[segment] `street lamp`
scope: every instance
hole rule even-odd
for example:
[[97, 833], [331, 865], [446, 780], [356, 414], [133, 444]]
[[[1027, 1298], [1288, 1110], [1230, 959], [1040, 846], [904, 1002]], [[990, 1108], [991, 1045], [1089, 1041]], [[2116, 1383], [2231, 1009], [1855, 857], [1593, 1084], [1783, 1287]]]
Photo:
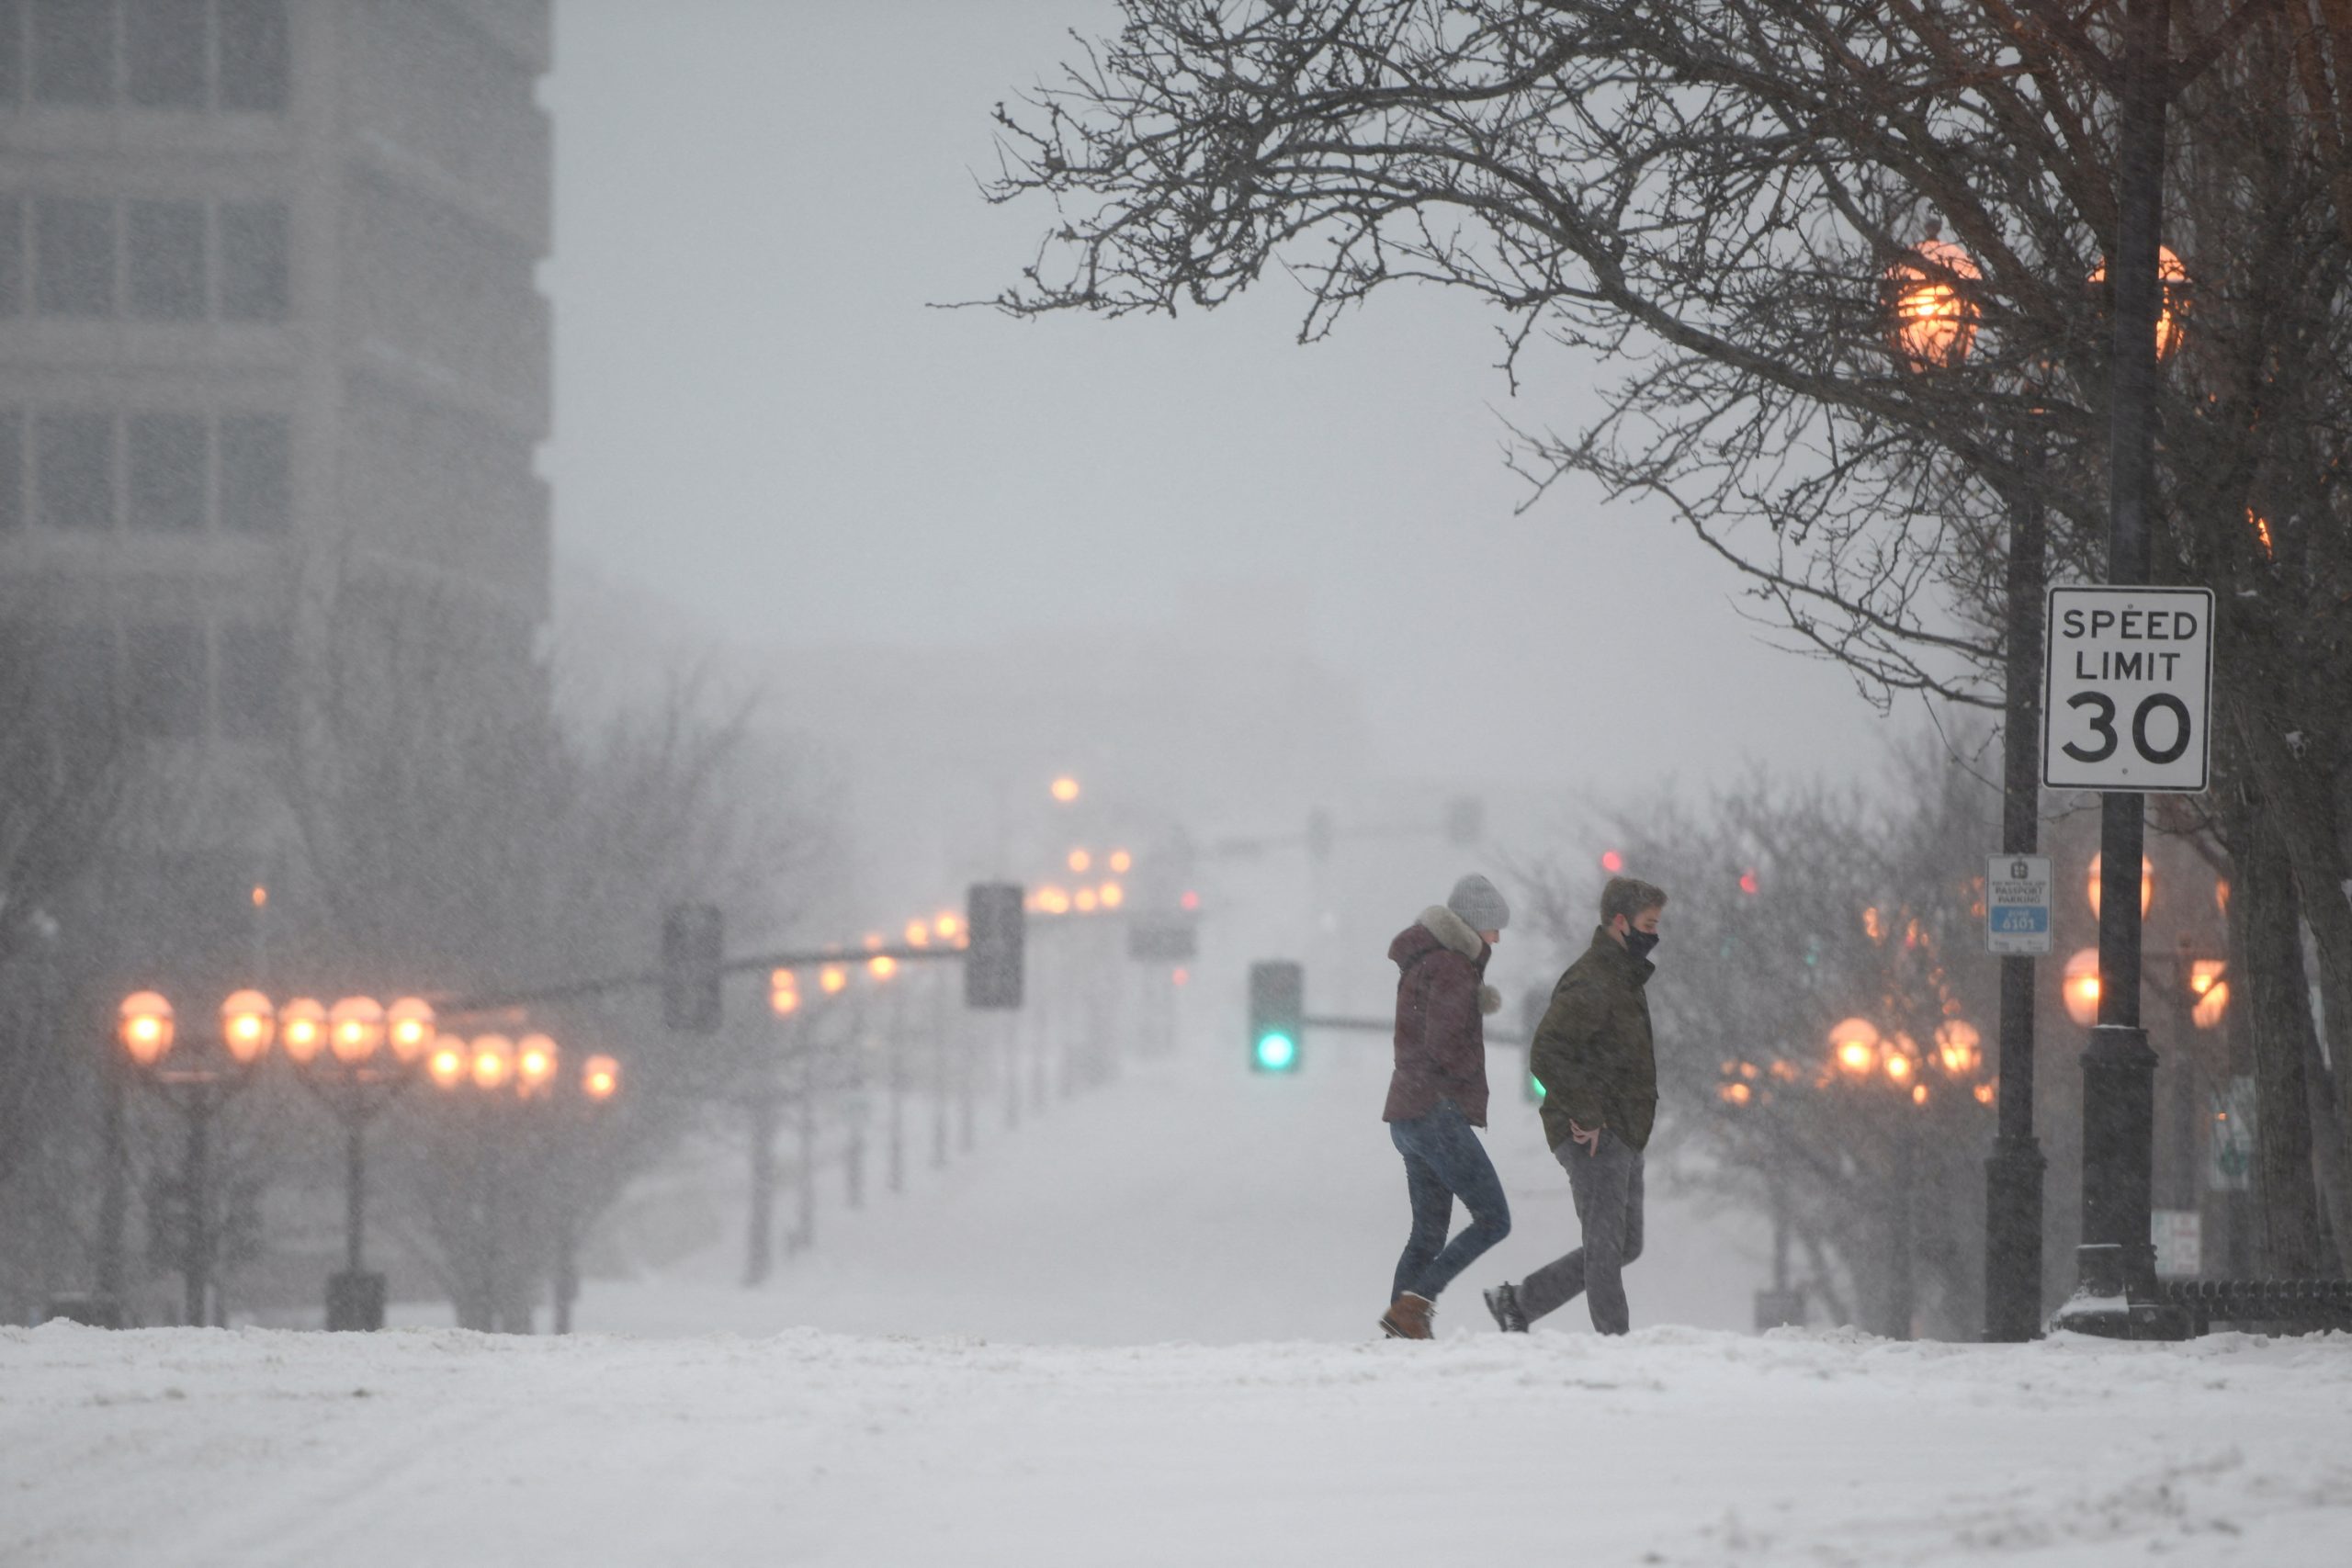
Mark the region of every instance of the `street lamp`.
[[[2020, 1341], [2034, 1337], [2040, 1325], [2043, 1157], [2033, 1130], [2035, 959], [2030, 955], [2002, 956], [1997, 1132], [1986, 1163], [1986, 1333], [1994, 1340]], [[2042, 623], [2046, 585], [2046, 518], [2035, 489], [2043, 460], [2043, 435], [2029, 417], [2011, 440], [2014, 479], [2007, 488], [2009, 532], [2005, 580], [2002, 853], [2036, 854], [2039, 840]], [[1982, 276], [1973, 260], [1930, 225], [1923, 243], [1889, 270], [1882, 284], [1892, 352], [1906, 370], [1955, 370], [1973, 351], [1979, 320], [1973, 286]]]
[[119, 1006], [117, 1038], [141, 1075], [188, 1122], [181, 1186], [186, 1213], [182, 1238], [185, 1318], [191, 1326], [204, 1326], [210, 1319], [212, 1239], [209, 1212], [209, 1147], [210, 1121], [220, 1106], [250, 1082], [253, 1071], [266, 1055], [277, 1030], [267, 998], [241, 989], [225, 999], [220, 1010], [217, 1054], [173, 1056], [179, 1044], [175, 1008], [160, 991], [141, 990], [128, 995]]
[[[2104, 868], [2104, 853], [2094, 853], [2087, 869], [2086, 894], [2091, 912], [2095, 919], [2100, 916], [2102, 906], [2102, 886]], [[2141, 877], [2139, 905], [2140, 915], [2144, 919], [2152, 906], [2154, 887], [2154, 869], [2152, 861], [2143, 855], [2141, 862]]]
[[1939, 238], [1939, 221], [1928, 221], [1926, 238], [1886, 270], [1881, 287], [1890, 346], [1897, 361], [1914, 371], [1954, 368], [1963, 362], [1973, 348], [1979, 313], [1971, 287], [1982, 276], [1975, 264], [1960, 246]]
[[313, 998], [293, 998], [278, 1010], [275, 1025], [301, 1081], [336, 1116], [345, 1134], [346, 1241], [345, 1267], [327, 1280], [325, 1325], [329, 1331], [375, 1332], [384, 1325], [386, 1277], [365, 1265], [366, 1144], [368, 1125], [407, 1084], [435, 1035], [432, 1005], [414, 996], [398, 998], [388, 1008], [370, 997], [344, 997], [328, 1009]]
[[2069, 1018], [2078, 1025], [2087, 1028], [2096, 1024], [2099, 1014], [2102, 990], [2098, 949], [2086, 948], [2078, 951], [2069, 958], [2065, 966], [2063, 983], [2063, 998]]
[[1840, 1070], [1854, 1077], [1866, 1077], [1877, 1065], [1880, 1032], [1869, 1021], [1857, 1017], [1844, 1020], [1831, 1031], [1829, 1038], [1833, 1057]]

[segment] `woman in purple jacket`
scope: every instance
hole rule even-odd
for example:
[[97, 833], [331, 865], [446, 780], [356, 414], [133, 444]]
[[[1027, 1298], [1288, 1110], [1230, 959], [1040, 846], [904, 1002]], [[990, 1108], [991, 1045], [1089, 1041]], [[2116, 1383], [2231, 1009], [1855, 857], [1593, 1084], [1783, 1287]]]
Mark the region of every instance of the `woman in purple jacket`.
[[[1510, 1221], [1502, 1186], [1475, 1129], [1485, 1127], [1487, 1100], [1482, 1019], [1498, 1009], [1499, 995], [1482, 981], [1487, 963], [1510, 917], [1507, 903], [1489, 879], [1473, 873], [1458, 881], [1445, 904], [1430, 908], [1392, 942], [1388, 954], [1399, 966], [1392, 1078], [1384, 1114], [1407, 1174], [1413, 1224], [1393, 1280], [1391, 1304], [1379, 1322], [1392, 1337], [1431, 1338], [1430, 1321], [1438, 1295], [1466, 1266], [1510, 1234]], [[1448, 1242], [1453, 1203], [1458, 1196], [1471, 1213], [1471, 1224]]]

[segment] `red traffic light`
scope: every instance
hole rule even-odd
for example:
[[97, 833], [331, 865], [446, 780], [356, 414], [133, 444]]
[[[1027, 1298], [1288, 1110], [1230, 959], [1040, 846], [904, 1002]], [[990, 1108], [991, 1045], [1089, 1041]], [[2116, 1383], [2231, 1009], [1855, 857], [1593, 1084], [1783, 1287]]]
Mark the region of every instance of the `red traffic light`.
[[1624, 859], [1621, 852], [1613, 849], [1603, 852], [1600, 858], [1600, 869], [1612, 875], [1621, 874], [1624, 867]]
[[1760, 883], [1757, 870], [1750, 868], [1743, 871], [1738, 880], [1739, 890], [1743, 895], [1753, 896], [1760, 891]]

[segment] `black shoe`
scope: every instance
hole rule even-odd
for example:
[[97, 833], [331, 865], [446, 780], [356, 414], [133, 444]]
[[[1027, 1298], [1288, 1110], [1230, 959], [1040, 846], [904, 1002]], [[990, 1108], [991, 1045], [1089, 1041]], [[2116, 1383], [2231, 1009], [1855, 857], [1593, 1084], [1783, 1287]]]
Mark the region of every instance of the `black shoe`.
[[1523, 1334], [1529, 1332], [1529, 1322], [1520, 1304], [1513, 1285], [1508, 1282], [1484, 1291], [1484, 1299], [1502, 1332]]

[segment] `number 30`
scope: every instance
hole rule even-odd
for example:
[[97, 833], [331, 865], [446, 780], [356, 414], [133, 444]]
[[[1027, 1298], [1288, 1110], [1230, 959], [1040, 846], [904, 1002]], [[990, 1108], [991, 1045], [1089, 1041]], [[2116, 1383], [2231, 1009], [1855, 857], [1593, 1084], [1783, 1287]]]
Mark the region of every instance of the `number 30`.
[[[2185, 704], [2172, 694], [2158, 692], [2143, 700], [2133, 713], [2131, 726], [2134, 749], [2138, 755], [2151, 764], [2161, 765], [2172, 762], [2185, 753], [2190, 740], [2190, 717]], [[2114, 725], [2116, 707], [2112, 699], [2101, 692], [2083, 692], [2067, 700], [2069, 708], [2096, 710], [2087, 722], [2101, 743], [2090, 750], [2070, 741], [2061, 749], [2079, 762], [2097, 763], [2114, 754], [2120, 741]], [[2170, 745], [2160, 750], [2151, 745], [2147, 730], [2150, 716], [2159, 710], [2171, 713], [2177, 730]]]

